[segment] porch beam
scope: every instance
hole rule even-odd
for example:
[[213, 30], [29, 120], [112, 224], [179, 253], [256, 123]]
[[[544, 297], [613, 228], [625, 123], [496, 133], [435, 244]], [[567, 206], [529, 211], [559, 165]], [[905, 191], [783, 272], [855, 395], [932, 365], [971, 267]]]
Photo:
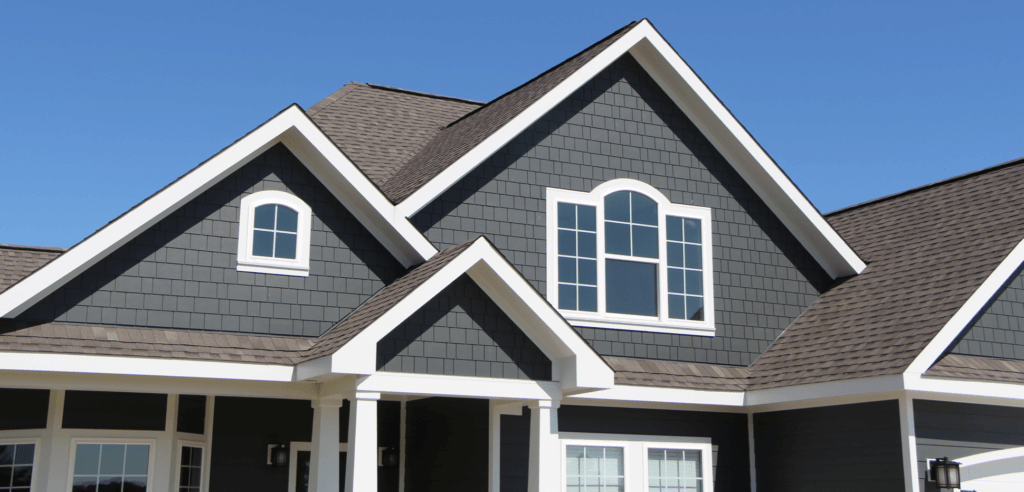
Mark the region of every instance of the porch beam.
[[[377, 461], [378, 456], [377, 435], [377, 405], [381, 393], [374, 392], [356, 391], [349, 398], [350, 403], [348, 445], [348, 450], [346, 458], [346, 475], [345, 492], [377, 491], [378, 470]], [[315, 492], [333, 492], [339, 489], [335, 486], [333, 490], [319, 489]]]
[[540, 400], [531, 402], [528, 407], [531, 409], [530, 420], [529, 479], [528, 492], [557, 492], [560, 488], [560, 453], [557, 410], [560, 404], [559, 400]]

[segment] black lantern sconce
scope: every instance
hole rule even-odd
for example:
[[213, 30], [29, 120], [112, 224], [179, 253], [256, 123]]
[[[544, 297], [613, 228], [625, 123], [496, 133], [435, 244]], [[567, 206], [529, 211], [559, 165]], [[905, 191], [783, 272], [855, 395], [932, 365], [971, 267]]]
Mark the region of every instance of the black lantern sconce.
[[392, 447], [389, 447], [382, 450], [381, 458], [382, 466], [386, 469], [394, 469], [398, 468], [400, 459], [398, 450]]
[[268, 444], [267, 451], [267, 465], [280, 467], [288, 465], [289, 453], [287, 445], [278, 443], [279, 440], [276, 435], [271, 435], [270, 440], [271, 444]]
[[930, 479], [936, 483], [936, 487], [940, 489], [957, 489], [961, 486], [959, 462], [951, 461], [946, 457], [930, 461]]

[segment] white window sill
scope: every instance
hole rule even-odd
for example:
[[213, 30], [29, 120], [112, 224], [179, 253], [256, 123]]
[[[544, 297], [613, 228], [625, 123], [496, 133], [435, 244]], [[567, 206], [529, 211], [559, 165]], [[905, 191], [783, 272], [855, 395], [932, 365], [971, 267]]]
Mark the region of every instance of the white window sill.
[[290, 266], [265, 264], [265, 263], [246, 262], [238, 261], [236, 271], [245, 272], [284, 275], [290, 276], [309, 277], [309, 271], [308, 267]]
[[625, 330], [686, 335], [706, 336], [711, 337], [715, 336], [715, 327], [702, 322], [688, 322], [680, 320], [679, 322], [665, 322], [657, 320], [644, 320], [622, 319], [598, 316], [589, 316], [575, 312], [561, 312], [563, 316], [571, 326]]

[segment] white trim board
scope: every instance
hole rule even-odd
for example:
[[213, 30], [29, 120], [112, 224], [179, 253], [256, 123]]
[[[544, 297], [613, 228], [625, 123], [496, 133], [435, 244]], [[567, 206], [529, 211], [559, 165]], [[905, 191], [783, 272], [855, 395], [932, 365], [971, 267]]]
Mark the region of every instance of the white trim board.
[[866, 265], [820, 214], [764, 150], [646, 19], [632, 28], [573, 74], [460, 158], [398, 205], [397, 210], [403, 217], [412, 217], [532, 124], [608, 66], [627, 52], [632, 54], [681, 109], [732, 165], [833, 278], [861, 273]]
[[0, 294], [0, 317], [12, 318], [185, 204], [277, 143], [283, 143], [382, 244], [406, 267], [422, 262], [438, 252], [409, 221], [395, 212], [395, 208], [379, 190], [309, 118], [300, 107], [292, 105], [202, 164], [144, 201], [52, 261]]

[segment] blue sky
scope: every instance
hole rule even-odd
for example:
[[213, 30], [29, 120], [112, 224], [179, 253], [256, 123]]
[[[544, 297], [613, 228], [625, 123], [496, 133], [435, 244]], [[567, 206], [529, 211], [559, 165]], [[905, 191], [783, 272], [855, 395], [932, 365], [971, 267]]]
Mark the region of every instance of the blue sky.
[[648, 17], [822, 212], [1024, 156], [1024, 53], [1018, 33], [1024, 2], [696, 2], [680, 0], [659, 2], [555, 1], [476, 2], [32, 2], [7, 0], [0, 3], [0, 187], [5, 212], [0, 220], [0, 243], [69, 247], [295, 101], [306, 109], [348, 81], [369, 82], [486, 101], [518, 85], [633, 20]]

